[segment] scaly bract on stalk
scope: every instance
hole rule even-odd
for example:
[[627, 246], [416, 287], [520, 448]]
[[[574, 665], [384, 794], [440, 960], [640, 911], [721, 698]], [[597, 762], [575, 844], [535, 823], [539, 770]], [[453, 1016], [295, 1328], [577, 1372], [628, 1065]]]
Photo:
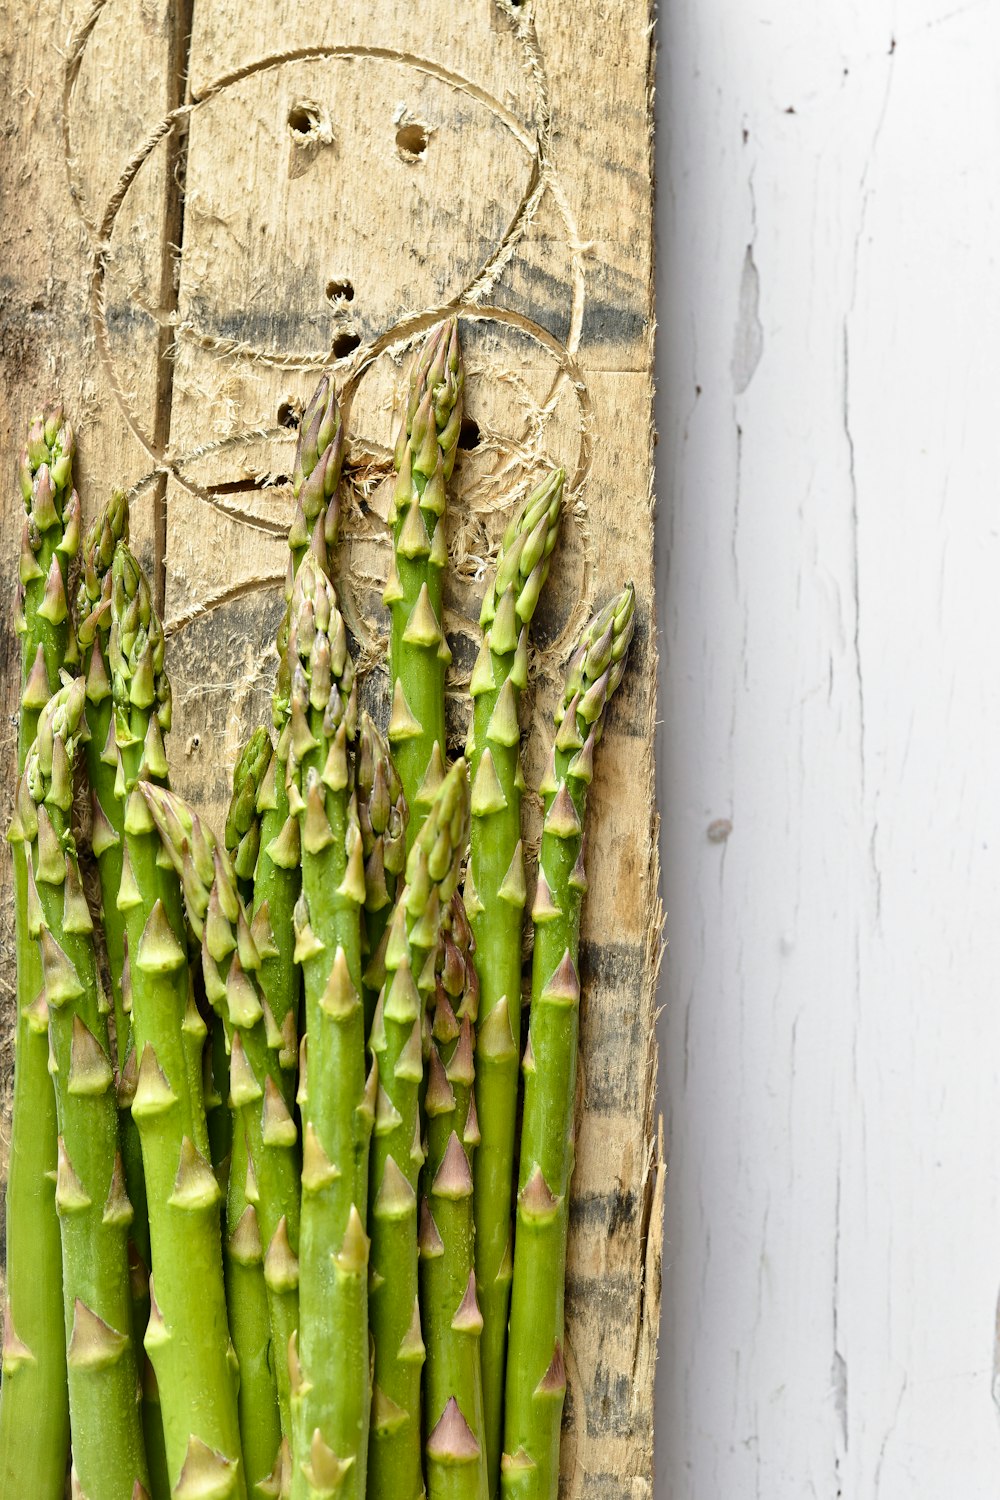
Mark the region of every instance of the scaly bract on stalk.
[[541, 786], [545, 812], [536, 891], [533, 907], [534, 945], [529, 1033], [523, 1061], [525, 1085], [508, 1349], [501, 1488], [506, 1500], [555, 1500], [558, 1491], [561, 1418], [566, 1385], [564, 1354], [564, 1304], [580, 994], [578, 963], [581, 904], [586, 887], [583, 838], [587, 794], [608, 701], [621, 680], [634, 622], [634, 592], [630, 586], [590, 622], [571, 661], [558, 715], [551, 763]]
[[476, 1047], [476, 1097], [482, 1141], [477, 1152], [475, 1178], [476, 1269], [483, 1323], [481, 1355], [490, 1495], [496, 1496], [499, 1483], [507, 1322], [512, 1264], [511, 1212], [518, 1096], [523, 912], [526, 888], [521, 829], [522, 774], [520, 756], [519, 703], [528, 673], [528, 633], [558, 535], [564, 473], [557, 469], [536, 488], [505, 532], [495, 568], [487, 583], [481, 614], [484, 639], [469, 685], [474, 711], [467, 753], [472, 781], [470, 862], [465, 885], [465, 903], [475, 937], [475, 961], [480, 983], [480, 1011]]
[[[29, 1014], [43, 984], [40, 956], [27, 925], [28, 872], [23, 842], [13, 845], [17, 971], [13, 1119], [6, 1192], [6, 1288], [0, 1404], [0, 1491], [28, 1495], [38, 1500], [61, 1500], [70, 1438], [61, 1283], [60, 1235], [54, 1200], [57, 1147], [55, 1100], [47, 1069], [48, 1048], [44, 1029], [32, 1029]], [[80, 501], [72, 485], [73, 431], [60, 406], [51, 406], [31, 423], [17, 473], [25, 509], [14, 623], [21, 640], [21, 681], [17, 769], [20, 776], [35, 735], [38, 715], [58, 686], [60, 669], [75, 666], [78, 659], [66, 598], [66, 571], [79, 546]]]

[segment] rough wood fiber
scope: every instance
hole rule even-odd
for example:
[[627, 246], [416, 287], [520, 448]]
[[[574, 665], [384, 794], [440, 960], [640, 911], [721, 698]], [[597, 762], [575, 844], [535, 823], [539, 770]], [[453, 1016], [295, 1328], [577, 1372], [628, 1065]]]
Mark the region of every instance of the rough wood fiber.
[[[596, 832], [585, 934], [579, 1143], [570, 1246], [565, 1494], [588, 1498], [651, 1495], [652, 1373], [658, 1317], [662, 1170], [653, 1119], [653, 989], [660, 931], [652, 796], [653, 638], [650, 495], [651, 281], [647, 0], [591, 4], [484, 0], [461, 11], [441, 0], [416, 8], [388, 0], [323, 9], [283, 0], [263, 9], [249, 0], [104, 0], [93, 10], [41, 0], [28, 23], [4, 6], [8, 77], [1, 154], [0, 473], [9, 474], [25, 420], [40, 397], [61, 394], [80, 426], [80, 486], [90, 515], [113, 482], [135, 486], [134, 529], [164, 597], [177, 714], [170, 749], [176, 784], [219, 824], [238, 738], [268, 713], [296, 416], [323, 366], [331, 363], [350, 417], [344, 599], [362, 646], [370, 702], [384, 706], [386, 494], [392, 411], [413, 340], [448, 306], [461, 310], [469, 419], [448, 528], [454, 564], [448, 615], [459, 691], [474, 661], [481, 578], [510, 510], [548, 462], [566, 465], [572, 512], [539, 621], [526, 771], [536, 783], [544, 760], [544, 734], [573, 635], [590, 609], [632, 576], [639, 599], [633, 665], [613, 709], [592, 796]], [[12, 760], [17, 648], [3, 616], [4, 751]], [[13, 484], [3, 484], [2, 585], [10, 597], [19, 522]], [[456, 748], [465, 736], [465, 699], [456, 691], [450, 727]], [[10, 962], [3, 983], [5, 1037], [12, 1031]]]

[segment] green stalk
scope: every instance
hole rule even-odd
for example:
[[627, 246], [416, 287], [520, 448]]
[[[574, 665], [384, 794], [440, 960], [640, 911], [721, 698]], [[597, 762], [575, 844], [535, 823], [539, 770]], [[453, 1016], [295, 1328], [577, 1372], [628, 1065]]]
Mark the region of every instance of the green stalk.
[[83, 890], [70, 823], [73, 797], [73, 763], [78, 742], [86, 737], [83, 678], [77, 678], [55, 694], [41, 716], [20, 789], [14, 829], [31, 847], [28, 922], [40, 946], [44, 975], [38, 1010], [48, 1009], [49, 1067], [54, 1080], [59, 1134], [55, 1200], [61, 1228], [64, 1307], [75, 1492], [104, 1500], [130, 1500], [149, 1483], [137, 1395], [138, 1378], [126, 1241], [132, 1211], [125, 1188], [107, 1025], [107, 1004], [98, 977], [91, 917]]
[[[230, 1327], [240, 1369], [239, 1407], [241, 1435], [249, 1490], [253, 1496], [263, 1496], [274, 1471], [281, 1442], [281, 1433], [262, 1242], [257, 1212], [246, 1191], [250, 1160], [247, 1131], [242, 1121], [234, 1122], [226, 1211], [225, 1268]], [[231, 858], [242, 901], [252, 904], [254, 876], [259, 853], [260, 823], [256, 799], [274, 753], [266, 729], [256, 729], [238, 756], [233, 775], [233, 793], [225, 830], [225, 845]]]
[[425, 1355], [418, 1295], [417, 1189], [423, 1157], [420, 1128], [420, 1097], [423, 1081], [423, 1032], [425, 1006], [436, 985], [435, 960], [443, 913], [456, 890], [468, 836], [468, 775], [465, 760], [458, 760], [443, 780], [407, 859], [406, 881], [395, 906], [385, 950], [386, 978], [371, 1027], [370, 1048], [378, 1064], [379, 1081], [370, 1175], [372, 1252], [370, 1317], [374, 1346], [374, 1372], [368, 1490], [371, 1500], [415, 1500], [424, 1494], [421, 1447], [421, 1371]]
[[[7, 1280], [0, 1393], [0, 1493], [32, 1496], [34, 1500], [62, 1500], [69, 1444], [69, 1416], [61, 1282], [60, 1234], [53, 1193], [58, 1154], [55, 1097], [47, 1070], [48, 1052], [46, 1020], [32, 1008], [43, 986], [41, 959], [27, 922], [28, 875], [25, 846], [15, 843], [13, 850], [17, 971], [13, 1121], [6, 1190], [6, 1262]], [[21, 551], [15, 629], [21, 637], [21, 695], [18, 740], [18, 773], [22, 773], [41, 710], [57, 686], [61, 667], [75, 665], [77, 654], [66, 602], [66, 570], [79, 545], [80, 505], [71, 479], [74, 434], [58, 406], [32, 421], [18, 473], [26, 512]]]
[[170, 687], [163, 669], [164, 639], [144, 575], [125, 544], [120, 542], [114, 555], [109, 650], [119, 764], [116, 790], [124, 805], [124, 856], [118, 903], [125, 915], [132, 1025], [138, 1068], [131, 1110], [139, 1128], [147, 1193], [152, 1259], [151, 1312], [144, 1342], [156, 1373], [171, 1486], [177, 1500], [209, 1494], [230, 1500], [247, 1500], [237, 1411], [237, 1373], [228, 1331], [220, 1236], [220, 1190], [210, 1163], [201, 1064], [206, 1028], [194, 1002], [187, 956], [187, 935], [177, 874], [162, 856], [153, 818], [136, 784], [141, 780], [165, 781], [167, 769], [162, 739], [171, 719]]
[[594, 752], [602, 734], [607, 703], [621, 679], [634, 621], [634, 592], [631, 585], [591, 620], [570, 663], [550, 767], [541, 787], [545, 811], [537, 887], [532, 914], [535, 938], [529, 1035], [523, 1063], [525, 1086], [507, 1367], [504, 1452], [501, 1464], [501, 1488], [506, 1500], [554, 1500], [558, 1493], [560, 1426], [566, 1383], [563, 1347], [566, 1249], [573, 1156], [573, 1129], [580, 992], [578, 965], [581, 903], [587, 885], [582, 854], [587, 791], [593, 772]]
[[474, 1263], [473, 1154], [480, 1137], [474, 1094], [473, 1024], [478, 1010], [479, 986], [472, 960], [474, 941], [460, 896], [450, 903], [443, 939], [425, 1101], [428, 1153], [425, 1165], [420, 1237], [421, 1272], [420, 1285], [427, 1353], [424, 1382], [427, 1473], [429, 1500], [487, 1500], [488, 1489], [480, 1347], [483, 1321], [477, 1298]]
[[[189, 922], [201, 945], [201, 963], [208, 1000], [224, 1025], [230, 1052], [230, 1101], [237, 1135], [244, 1132], [248, 1155], [243, 1192], [254, 1217], [263, 1253], [263, 1266], [280, 1412], [288, 1410], [287, 1351], [297, 1323], [299, 1178], [298, 1131], [279, 1084], [280, 1072], [290, 1061], [283, 1056], [283, 1038], [270, 1032], [257, 979], [261, 966], [261, 955], [231, 862], [209, 828], [183, 799], [159, 786], [141, 782], [140, 789], [162, 841], [164, 852], [181, 879]], [[264, 1496], [279, 1493], [288, 1458], [279, 1436], [270, 1452], [270, 1472], [255, 1474], [256, 1491]]]
[[384, 940], [405, 866], [408, 811], [400, 780], [385, 739], [367, 713], [362, 713], [356, 767], [356, 787], [365, 866], [365, 901], [364, 922], [365, 950], [369, 960], [364, 973], [365, 1036], [369, 1035], [379, 991], [384, 981]]
[[335, 1493], [344, 1499], [364, 1496], [370, 1398], [367, 1302], [369, 1244], [366, 1233], [368, 1150], [374, 1111], [375, 1070], [366, 1081], [363, 1008], [361, 998], [361, 913], [365, 892], [361, 838], [348, 751], [357, 730], [354, 671], [335, 591], [314, 555], [305, 557], [298, 570], [292, 594], [288, 650], [290, 717], [282, 747], [290, 806], [299, 823], [303, 891], [295, 912], [296, 956], [303, 970], [307, 1036], [299, 1091], [303, 1133], [299, 1331], [290, 1353], [293, 1387], [292, 1500], [316, 1500]]
[[[129, 511], [124, 494], [117, 490], [83, 541], [76, 610], [78, 639], [82, 655], [82, 674], [86, 683], [86, 718], [89, 734], [84, 746], [91, 805], [91, 847], [96, 858], [100, 881], [102, 920], [114, 1011], [118, 1072], [125, 1072], [131, 1048], [131, 1021], [123, 1001], [122, 983], [125, 954], [125, 921], [116, 903], [121, 879], [124, 835], [122, 804], [115, 794], [117, 755], [113, 726], [111, 683], [107, 655], [110, 626], [111, 569], [116, 543], [128, 539]], [[138, 1130], [127, 1106], [121, 1110], [121, 1131], [126, 1190], [134, 1212], [129, 1232], [134, 1263], [145, 1267], [146, 1278], [135, 1277], [135, 1285], [143, 1287], [134, 1310], [134, 1332], [140, 1343], [149, 1317], [148, 1279], [150, 1252], [147, 1207]]]
[[490, 1496], [497, 1495], [502, 1438], [504, 1374], [512, 1257], [511, 1213], [518, 1092], [523, 911], [526, 895], [521, 828], [522, 771], [520, 759], [519, 700], [527, 682], [527, 636], [558, 534], [564, 472], [558, 469], [538, 486], [505, 533], [496, 567], [485, 593], [480, 622], [485, 634], [469, 687], [474, 707], [468, 754], [472, 783], [470, 860], [464, 899], [475, 937], [476, 967], [480, 982], [480, 1016], [477, 1036], [476, 1097], [482, 1140], [475, 1159], [476, 1270], [483, 1321], [481, 1356]]
[[461, 423], [464, 376], [459, 347], [457, 321], [451, 318], [430, 333], [411, 370], [407, 406], [401, 421], [393, 459], [397, 472], [390, 519], [393, 529], [393, 557], [382, 599], [391, 612], [389, 665], [393, 694], [388, 736], [410, 814], [406, 849], [411, 849], [444, 771], [445, 737], [445, 674], [452, 657], [443, 628], [443, 580], [448, 558], [445, 524], [446, 485], [454, 466]]

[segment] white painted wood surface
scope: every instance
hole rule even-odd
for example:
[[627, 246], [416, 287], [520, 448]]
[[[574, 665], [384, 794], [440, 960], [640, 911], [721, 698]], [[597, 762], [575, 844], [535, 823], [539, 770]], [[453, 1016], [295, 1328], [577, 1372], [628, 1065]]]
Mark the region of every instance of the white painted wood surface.
[[1000, 262], [1000, 6], [987, 0], [665, 0], [660, 17], [659, 259], [661, 346], [659, 521], [663, 662], [660, 757], [667, 931], [661, 1070], [669, 1152], [657, 1440], [661, 1500], [995, 1500], [1000, 1492], [1000, 1430], [993, 1389], [1000, 1246]]

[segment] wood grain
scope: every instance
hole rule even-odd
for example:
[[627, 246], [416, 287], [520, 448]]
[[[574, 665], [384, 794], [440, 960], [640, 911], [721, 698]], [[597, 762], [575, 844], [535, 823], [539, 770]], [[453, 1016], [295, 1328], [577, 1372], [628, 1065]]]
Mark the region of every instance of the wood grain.
[[[658, 1315], [662, 1170], [653, 1112], [653, 997], [659, 938], [652, 747], [655, 673], [650, 484], [651, 304], [649, 17], [646, 0], [590, 4], [480, 0], [458, 20], [446, 0], [415, 8], [388, 0], [322, 9], [280, 0], [264, 12], [250, 0], [104, 1], [92, 12], [43, 0], [25, 26], [6, 9], [10, 86], [0, 147], [1, 241], [7, 272], [0, 288], [0, 458], [7, 473], [32, 405], [57, 392], [80, 425], [79, 483], [90, 515], [113, 482], [134, 487], [135, 532], [163, 597], [177, 712], [170, 747], [175, 784], [218, 823], [239, 738], [268, 714], [296, 417], [323, 367], [333, 368], [350, 422], [349, 491], [340, 571], [373, 705], [384, 708], [385, 491], [392, 412], [414, 339], [448, 307], [460, 310], [470, 422], [454, 485], [448, 622], [455, 658], [449, 725], [456, 749], [465, 734], [465, 686], [478, 641], [479, 582], [512, 507], [549, 462], [567, 466], [572, 509], [538, 627], [527, 766], [537, 781], [559, 682], [574, 634], [588, 612], [631, 576], [639, 594], [634, 662], [610, 719], [593, 796], [596, 833], [584, 937], [585, 1014], [569, 1276], [569, 1368], [564, 1493], [587, 1498], [651, 1495], [652, 1383]], [[12, 759], [16, 650], [4, 620], [5, 749]], [[17, 498], [5, 489], [2, 582], [10, 588], [16, 556]]]

